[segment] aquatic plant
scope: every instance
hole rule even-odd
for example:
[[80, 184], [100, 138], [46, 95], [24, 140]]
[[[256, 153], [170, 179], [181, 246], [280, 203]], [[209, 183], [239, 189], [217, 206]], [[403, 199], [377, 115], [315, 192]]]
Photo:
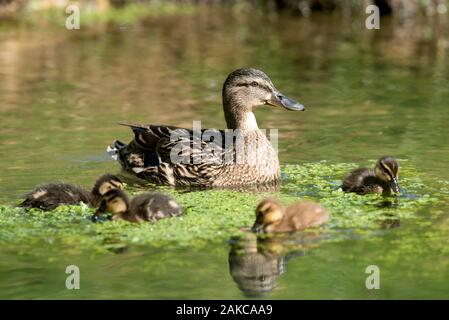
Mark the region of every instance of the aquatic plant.
[[[448, 185], [443, 183], [437, 190], [428, 188], [419, 173], [405, 161], [401, 161], [402, 167], [400, 182], [403, 192], [400, 196], [387, 198], [377, 195], [362, 196], [343, 193], [339, 187], [343, 174], [356, 166], [349, 164], [332, 164], [324, 161], [297, 165], [287, 165], [283, 167], [283, 185], [280, 193], [256, 193], [227, 190], [206, 190], [189, 192], [167, 188], [157, 188], [173, 195], [185, 209], [185, 216], [161, 220], [153, 224], [136, 224], [124, 221], [117, 221], [101, 223], [91, 223], [91, 216], [94, 210], [84, 206], [62, 206], [51, 212], [44, 212], [37, 210], [25, 211], [5, 205], [0, 206], [0, 243], [3, 248], [14, 247], [23, 248], [23, 252], [28, 252], [27, 248], [45, 248], [50, 251], [53, 244], [63, 245], [70, 252], [89, 250], [105, 252], [119, 250], [129, 246], [137, 245], [157, 247], [166, 246], [183, 247], [201, 247], [211, 242], [224, 242], [234, 236], [243, 235], [242, 227], [250, 226], [254, 218], [254, 209], [258, 201], [265, 196], [278, 196], [285, 204], [304, 199], [318, 201], [328, 208], [331, 214], [331, 220], [322, 231], [329, 236], [328, 241], [336, 241], [348, 236], [348, 231], [366, 236], [373, 235], [380, 230], [396, 226], [395, 222], [419, 218], [419, 213], [427, 206], [435, 205], [447, 197]], [[33, 253], [38, 254], [39, 250], [33, 249]], [[136, 193], [138, 189], [127, 190]]]

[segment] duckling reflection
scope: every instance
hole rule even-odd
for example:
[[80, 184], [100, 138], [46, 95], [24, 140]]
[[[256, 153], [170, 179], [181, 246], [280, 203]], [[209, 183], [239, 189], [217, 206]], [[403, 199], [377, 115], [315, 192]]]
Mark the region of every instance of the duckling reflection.
[[230, 241], [231, 245], [229, 255], [229, 263], [230, 273], [234, 281], [242, 292], [249, 297], [262, 297], [272, 292], [277, 286], [277, 280], [279, 276], [286, 272], [286, 262], [295, 257], [303, 256], [310, 250], [317, 247], [327, 238], [327, 234], [319, 230], [313, 230], [290, 234], [282, 233], [266, 234], [262, 235], [253, 233], [249, 229], [244, 228], [247, 232], [244, 236], [232, 238]]
[[233, 279], [241, 291], [248, 297], [261, 297], [273, 291], [277, 285], [277, 279], [281, 274], [285, 272], [285, 257], [281, 254], [277, 254], [280, 250], [277, 248], [271, 252], [264, 251], [263, 246], [259, 247], [259, 242], [257, 236], [253, 234], [246, 234], [243, 239], [231, 239], [231, 248], [229, 254], [229, 263], [230, 273]]
[[392, 214], [386, 214], [386, 215], [377, 221], [381, 229], [391, 229], [400, 227], [400, 220], [399, 216]]
[[381, 208], [394, 208], [399, 206], [399, 202], [398, 198], [394, 198], [394, 199], [389, 198], [389, 199], [384, 200], [375, 205], [376, 207]]

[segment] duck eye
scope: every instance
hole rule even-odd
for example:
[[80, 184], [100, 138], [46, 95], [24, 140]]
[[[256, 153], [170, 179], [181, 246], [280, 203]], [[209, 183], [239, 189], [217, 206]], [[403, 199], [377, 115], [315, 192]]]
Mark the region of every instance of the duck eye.
[[252, 81], [250, 85], [254, 87], [258, 86], [258, 82], [254, 81], [253, 82]]

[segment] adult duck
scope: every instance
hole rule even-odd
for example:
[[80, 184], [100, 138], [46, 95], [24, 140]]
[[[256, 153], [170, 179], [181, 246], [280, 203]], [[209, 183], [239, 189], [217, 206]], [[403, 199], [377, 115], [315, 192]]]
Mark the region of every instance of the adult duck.
[[128, 144], [117, 141], [107, 149], [124, 169], [138, 177], [154, 183], [175, 186], [224, 187], [255, 184], [265, 184], [278, 183], [280, 176], [280, 167], [277, 153], [265, 134], [259, 129], [253, 111], [258, 106], [267, 105], [295, 111], [304, 111], [304, 106], [280, 93], [266, 74], [259, 70], [250, 68], [234, 70], [225, 80], [222, 91], [223, 109], [228, 130], [207, 129], [193, 130], [163, 125], [144, 125], [122, 124], [130, 127], [134, 133], [134, 139]]

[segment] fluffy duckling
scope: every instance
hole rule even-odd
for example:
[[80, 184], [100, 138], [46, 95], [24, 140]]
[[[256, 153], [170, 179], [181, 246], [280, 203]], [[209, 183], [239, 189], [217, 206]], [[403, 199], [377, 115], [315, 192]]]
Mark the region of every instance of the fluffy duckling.
[[256, 208], [256, 220], [252, 228], [252, 232], [263, 232], [267, 233], [278, 232], [292, 232], [304, 230], [304, 229], [321, 225], [329, 220], [329, 215], [324, 207], [314, 202], [303, 202], [295, 203], [285, 208], [281, 203], [274, 199], [263, 199]]
[[394, 193], [399, 193], [400, 189], [398, 183], [399, 164], [397, 160], [390, 156], [384, 156], [377, 161], [374, 169], [362, 168], [356, 169], [349, 173], [343, 180], [342, 189], [345, 192], [354, 192], [359, 194], [378, 193], [385, 195], [390, 195]]
[[77, 185], [62, 183], [51, 183], [42, 185], [37, 187], [25, 195], [25, 200], [17, 206], [27, 208], [37, 208], [45, 211], [49, 211], [54, 209], [60, 205], [76, 205], [81, 202], [93, 207], [97, 206], [100, 200], [101, 196], [109, 190], [116, 188], [123, 189], [123, 184], [119, 178], [110, 174], [105, 174], [98, 178], [91, 192], [88, 191]]
[[133, 222], [143, 222], [145, 221], [154, 222], [160, 219], [181, 215], [183, 211], [182, 207], [170, 196], [165, 194], [154, 192], [149, 192], [138, 195], [131, 199], [130, 200], [126, 193], [119, 189], [113, 189], [108, 191], [103, 195], [101, 204], [94, 216], [94, 221], [98, 219], [101, 214], [108, 212], [112, 213], [112, 220], [117, 220], [121, 219]]

